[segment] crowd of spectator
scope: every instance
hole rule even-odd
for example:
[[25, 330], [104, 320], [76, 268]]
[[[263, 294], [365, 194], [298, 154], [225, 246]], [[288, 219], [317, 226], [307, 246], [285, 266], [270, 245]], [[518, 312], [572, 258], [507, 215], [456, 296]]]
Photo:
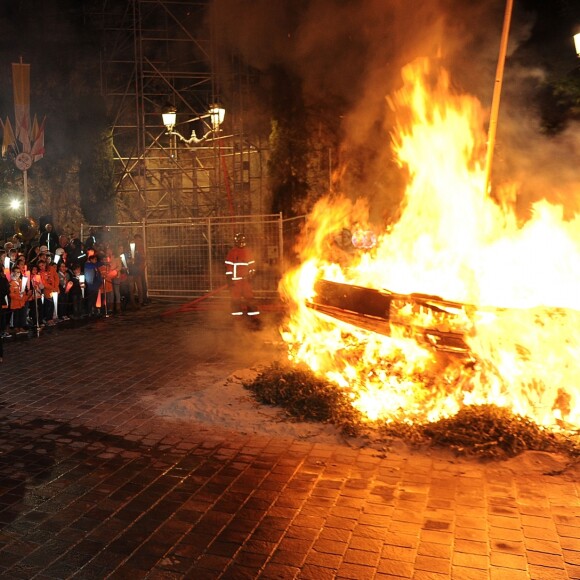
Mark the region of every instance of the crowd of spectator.
[[52, 224], [47, 224], [38, 239], [27, 244], [15, 239], [6, 242], [0, 249], [0, 347], [3, 340], [72, 319], [96, 318], [123, 314], [127, 309], [135, 309], [148, 303], [145, 269], [145, 252], [142, 237], [138, 234], [129, 240], [114, 241], [103, 239], [92, 228], [84, 242], [77, 237], [55, 234]]

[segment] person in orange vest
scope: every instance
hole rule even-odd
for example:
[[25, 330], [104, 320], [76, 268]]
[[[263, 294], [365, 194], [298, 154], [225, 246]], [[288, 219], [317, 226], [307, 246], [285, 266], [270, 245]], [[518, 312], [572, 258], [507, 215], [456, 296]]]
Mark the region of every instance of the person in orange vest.
[[229, 251], [225, 259], [226, 273], [226, 278], [230, 289], [231, 305], [231, 315], [243, 317], [246, 314], [257, 322], [260, 312], [255, 303], [252, 282], [256, 269], [256, 265], [251, 251], [247, 246], [246, 236], [242, 233], [237, 233], [234, 237], [234, 241], [235, 245]]
[[40, 235], [39, 240], [39, 246], [46, 246], [48, 253], [54, 254], [56, 249], [59, 247], [59, 237], [57, 233], [53, 231], [53, 225], [50, 223], [46, 223], [45, 227], [45, 231]]
[[43, 308], [41, 325], [53, 326], [55, 323], [53, 319], [55, 314], [54, 307], [53, 292], [58, 294], [59, 286], [58, 275], [54, 266], [49, 264], [47, 260], [39, 260], [38, 264], [40, 280], [39, 288], [42, 292], [43, 298]]
[[28, 291], [28, 287], [23, 287], [20, 266], [14, 265], [11, 272], [10, 289], [10, 307], [13, 317], [12, 321], [14, 332], [18, 334], [27, 332], [26, 328], [27, 324], [26, 316], [27, 312], [26, 307], [29, 296]]

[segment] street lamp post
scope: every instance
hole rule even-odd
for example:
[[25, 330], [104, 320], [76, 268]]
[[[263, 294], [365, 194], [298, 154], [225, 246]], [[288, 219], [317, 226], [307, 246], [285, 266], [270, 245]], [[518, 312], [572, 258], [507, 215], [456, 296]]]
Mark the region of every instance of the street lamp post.
[[23, 174], [23, 184], [24, 206], [24, 212], [25, 216], [29, 216], [28, 187], [28, 177], [27, 170], [31, 167], [33, 163], [33, 159], [32, 155], [26, 152], [20, 152], [16, 157], [14, 161], [17, 168], [21, 170]]
[[497, 126], [505, 61], [507, 50], [511, 18], [513, 6], [513, 0], [507, 0], [502, 33], [493, 94], [489, 125], [487, 149], [485, 169], [484, 194], [488, 194], [490, 189], [491, 173]]

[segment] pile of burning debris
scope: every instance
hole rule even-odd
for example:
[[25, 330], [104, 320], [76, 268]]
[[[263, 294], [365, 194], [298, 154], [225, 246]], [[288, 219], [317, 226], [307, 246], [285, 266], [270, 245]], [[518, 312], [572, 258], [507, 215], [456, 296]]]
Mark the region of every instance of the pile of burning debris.
[[544, 429], [529, 419], [516, 415], [506, 409], [491, 405], [467, 406], [454, 416], [431, 423], [415, 424], [403, 421], [395, 421], [390, 423], [365, 421], [363, 415], [353, 407], [345, 390], [317, 377], [307, 368], [274, 363], [245, 385], [260, 403], [282, 407], [290, 418], [303, 421], [314, 421], [333, 424], [347, 437], [367, 438], [368, 443], [398, 438], [415, 447], [439, 446], [448, 448], [460, 455], [466, 455], [487, 459], [503, 459], [515, 456], [524, 451], [533, 450], [567, 454], [574, 462], [580, 461], [580, 432], [563, 434]]
[[[417, 423], [401, 420], [386, 422], [369, 422], [352, 404], [348, 391], [318, 377], [305, 366], [284, 366], [276, 363], [245, 385], [261, 403], [281, 406], [293, 419], [317, 421], [336, 425], [345, 436], [366, 437], [370, 440], [399, 438], [415, 446], [444, 446], [459, 454], [475, 456], [488, 459], [503, 459], [530, 450], [565, 453], [575, 461], [580, 461], [580, 431], [565, 434], [542, 428], [533, 421], [501, 407], [489, 404], [466, 406], [454, 416], [434, 422]], [[439, 353], [470, 359], [471, 353], [465, 338], [470, 331], [474, 307], [424, 294], [400, 294], [319, 279], [315, 285], [316, 296], [306, 304], [309, 308], [353, 326], [384, 335], [391, 335], [395, 329]]]

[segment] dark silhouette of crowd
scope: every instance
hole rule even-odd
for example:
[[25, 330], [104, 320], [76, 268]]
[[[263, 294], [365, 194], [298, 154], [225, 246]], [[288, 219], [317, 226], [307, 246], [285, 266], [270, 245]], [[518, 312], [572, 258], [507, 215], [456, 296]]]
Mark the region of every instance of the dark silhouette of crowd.
[[16, 235], [0, 247], [0, 363], [3, 355], [2, 342], [20, 335], [25, 335], [66, 321], [85, 320], [122, 315], [147, 304], [146, 261], [143, 239], [140, 234], [120, 239], [105, 235], [92, 228], [84, 241], [73, 235], [57, 235], [52, 224], [48, 223], [35, 239], [25, 242]]

